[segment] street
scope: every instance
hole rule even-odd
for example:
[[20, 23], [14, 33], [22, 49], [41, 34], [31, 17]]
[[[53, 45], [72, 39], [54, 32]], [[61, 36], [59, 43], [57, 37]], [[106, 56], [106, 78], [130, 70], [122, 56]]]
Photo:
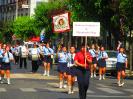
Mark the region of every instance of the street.
[[[78, 93], [77, 82], [74, 84], [76, 84], [74, 88], [75, 92], [74, 94], [70, 95], [67, 94], [67, 89], [59, 89], [58, 86], [58, 74], [56, 70], [56, 65], [54, 65], [50, 74], [50, 77], [44, 76], [42, 76], [43, 70], [44, 69], [40, 66], [38, 73], [34, 74], [30, 73], [31, 67], [29, 63], [28, 64], [28, 68], [27, 70], [23, 69], [18, 69], [18, 65], [12, 66], [11, 85], [4, 84], [0, 84], [0, 99], [78, 99]], [[105, 80], [98, 81], [98, 75], [96, 79], [90, 79], [90, 86], [87, 95], [87, 99], [119, 99], [133, 99], [133, 79], [126, 79], [125, 83], [126, 82], [124, 87], [118, 87], [116, 82], [117, 82], [116, 78], [115, 77], [107, 76]]]

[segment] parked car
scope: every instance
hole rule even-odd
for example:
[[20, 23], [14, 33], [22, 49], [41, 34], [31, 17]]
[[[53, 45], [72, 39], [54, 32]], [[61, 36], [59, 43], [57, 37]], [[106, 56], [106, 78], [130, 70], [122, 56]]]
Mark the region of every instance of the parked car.
[[106, 51], [108, 55], [108, 59], [106, 61], [106, 67], [107, 73], [111, 73], [112, 75], [116, 75], [117, 71], [116, 73], [116, 69], [117, 57], [117, 51], [109, 50]]

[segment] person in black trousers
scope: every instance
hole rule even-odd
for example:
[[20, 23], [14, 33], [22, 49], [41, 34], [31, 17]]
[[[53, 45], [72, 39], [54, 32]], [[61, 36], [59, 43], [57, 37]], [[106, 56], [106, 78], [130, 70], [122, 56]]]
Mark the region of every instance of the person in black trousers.
[[89, 70], [90, 65], [92, 62], [92, 58], [89, 52], [85, 52], [86, 50], [84, 44], [83, 46], [82, 44], [81, 49], [78, 53], [76, 53], [74, 60], [77, 67], [76, 68], [77, 82], [78, 80], [79, 95], [80, 99], [86, 99], [86, 95], [89, 85], [90, 72], [90, 68]]
[[35, 44], [34, 43], [34, 47], [31, 51], [31, 56], [32, 54], [31, 58], [32, 56], [32, 62], [31, 60], [32, 66], [32, 73], [36, 73], [39, 67], [39, 64], [38, 63], [40, 59], [40, 49], [36, 47], [38, 46]]
[[22, 69], [22, 66], [24, 62], [24, 68], [27, 69], [27, 62], [28, 50], [26, 47], [27, 46], [22, 45], [24, 46], [20, 46], [20, 69]]
[[19, 62], [19, 46], [17, 44], [14, 49], [14, 54], [15, 62], [16, 66]]

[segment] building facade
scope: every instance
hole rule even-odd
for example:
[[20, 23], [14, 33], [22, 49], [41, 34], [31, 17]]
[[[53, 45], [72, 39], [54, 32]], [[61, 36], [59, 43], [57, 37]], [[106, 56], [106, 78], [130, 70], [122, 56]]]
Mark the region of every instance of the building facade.
[[6, 21], [13, 20], [20, 16], [30, 16], [34, 15], [34, 10], [36, 7], [38, 3], [43, 2], [48, 2], [48, 0], [0, 0], [0, 21]]

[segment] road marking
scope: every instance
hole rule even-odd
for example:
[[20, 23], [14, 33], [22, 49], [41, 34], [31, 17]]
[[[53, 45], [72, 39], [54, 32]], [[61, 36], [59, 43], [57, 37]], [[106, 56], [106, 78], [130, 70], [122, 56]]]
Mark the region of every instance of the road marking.
[[21, 91], [26, 92], [36, 92], [38, 91], [33, 88], [20, 88]]
[[4, 88], [0, 88], [0, 92], [6, 92], [6, 89]]
[[54, 87], [59, 87], [59, 83], [54, 83], [48, 82], [47, 85]]
[[116, 96], [104, 95], [87, 95], [87, 97], [91, 97], [95, 98], [93, 97], [98, 98], [132, 98], [132, 96]]
[[63, 89], [57, 88], [43, 88], [46, 90], [54, 92], [67, 92], [67, 90], [62, 88]]
[[[11, 74], [11, 78], [15, 78], [19, 79], [19, 78], [32, 79], [43, 79], [54, 80], [58, 79], [58, 76], [50, 75], [50, 77], [46, 76], [42, 76], [42, 74], [36, 73], [37, 74], [28, 73], [24, 74], [22, 73], [18, 73], [16, 74]], [[33, 76], [34, 76], [34, 77], [33, 78]]]
[[[92, 94], [96, 92], [93, 91], [88, 89], [87, 92], [88, 93]], [[80, 91], [79, 90], [78, 87], [74, 87], [73, 91], [74, 90], [76, 92]]]
[[133, 93], [133, 89], [124, 89], [125, 91]]
[[112, 94], [122, 94], [124, 92], [122, 92], [108, 88], [96, 88], [98, 89], [105, 92]]
[[90, 94], [94, 93], [95, 93], [95, 92], [91, 90], [87, 90], [87, 93], [92, 93]]
[[97, 84], [98, 86], [103, 87], [110, 87], [102, 84], [101, 84]]

